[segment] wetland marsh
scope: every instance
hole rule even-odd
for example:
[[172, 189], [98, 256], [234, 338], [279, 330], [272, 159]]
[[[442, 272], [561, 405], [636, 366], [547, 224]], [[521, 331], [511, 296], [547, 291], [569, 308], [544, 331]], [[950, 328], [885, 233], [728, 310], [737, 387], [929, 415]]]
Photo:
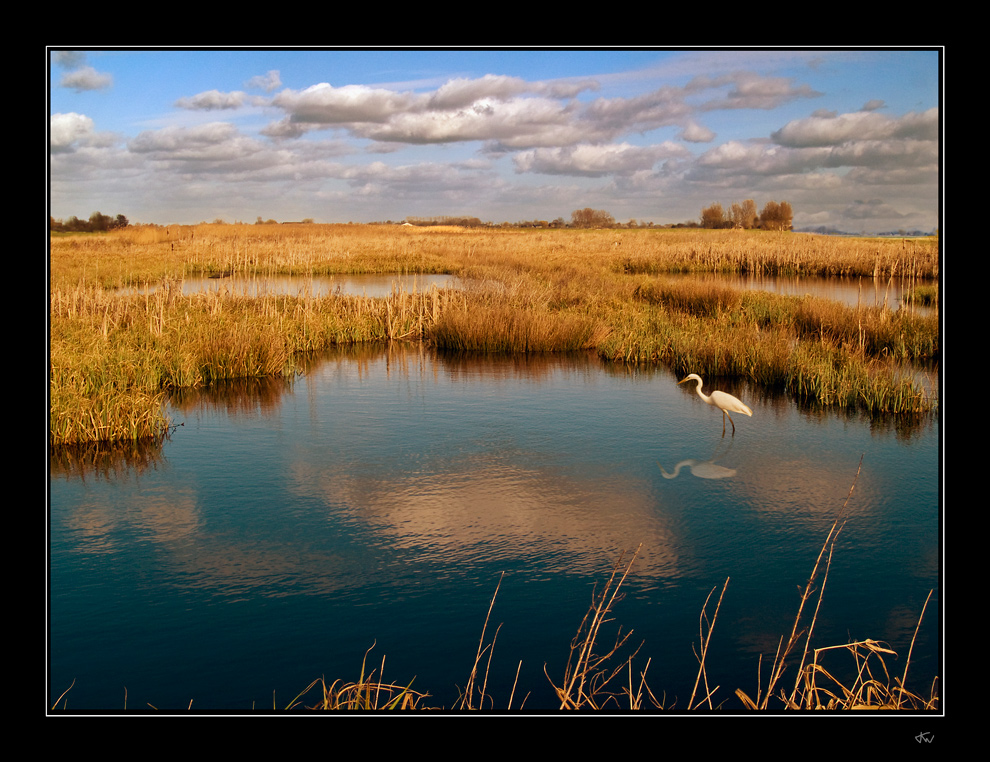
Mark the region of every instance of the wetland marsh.
[[[707, 276], [857, 280], [857, 290], [888, 295], [939, 282], [937, 242], [834, 240], [819, 236], [708, 231], [507, 231], [359, 226], [202, 226], [52, 238], [50, 270], [50, 703], [83, 710], [135, 708], [251, 710], [285, 706], [316, 676], [357, 678], [364, 655], [388, 678], [431, 693], [426, 705], [452, 707], [468, 677], [495, 588], [490, 627], [501, 625], [486, 686], [491, 708], [557, 709], [549, 678], [562, 675], [571, 640], [596, 586], [620, 554], [641, 547], [614, 618], [635, 633], [637, 669], [650, 658], [648, 682], [675, 710], [684, 709], [698, 666], [692, 651], [705, 598], [729, 578], [707, 666], [726, 708], [739, 708], [736, 688], [757, 695], [759, 659], [767, 660], [793, 621], [797, 598], [836, 513], [850, 496], [849, 522], [836, 549], [815, 635], [822, 646], [872, 638], [898, 652], [896, 675], [911, 648], [910, 690], [937, 695], [940, 670], [939, 312], [881, 303], [735, 287]], [[181, 284], [218, 274], [259, 279], [432, 275], [455, 280], [369, 292], [186, 291]], [[743, 399], [755, 412], [723, 438], [720, 415], [676, 382], [691, 372]]]

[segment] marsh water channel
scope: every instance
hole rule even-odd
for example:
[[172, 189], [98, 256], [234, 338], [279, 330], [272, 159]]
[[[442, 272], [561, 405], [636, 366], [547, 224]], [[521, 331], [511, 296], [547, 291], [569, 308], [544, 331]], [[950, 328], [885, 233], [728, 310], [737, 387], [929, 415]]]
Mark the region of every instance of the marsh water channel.
[[[378, 297], [386, 296], [394, 290], [420, 292], [435, 287], [462, 287], [471, 281], [448, 274], [409, 274], [289, 275], [234, 275], [226, 277], [196, 277], [183, 280], [181, 286], [182, 294], [192, 294], [206, 292], [228, 293], [254, 297], [268, 294], [303, 295], [322, 297], [337, 293]], [[910, 280], [900, 278], [888, 279], [860, 277], [764, 276], [721, 274], [679, 274], [660, 277], [706, 281], [743, 290], [759, 290], [793, 296], [811, 295], [840, 302], [848, 306], [900, 308], [905, 305], [904, 296], [913, 284]], [[127, 288], [124, 293], [152, 293], [158, 286], [149, 285]], [[906, 305], [910, 309], [926, 312], [931, 308]]]
[[[512, 707], [533, 711], [557, 709], [547, 675], [561, 683], [571, 641], [594, 593], [621, 555], [642, 547], [613, 616], [641, 649], [634, 663], [668, 705], [684, 709], [696, 676], [699, 615], [708, 595], [729, 580], [711, 641], [707, 673], [726, 709], [738, 710], [737, 687], [754, 696], [781, 639], [791, 631], [799, 597], [833, 520], [848, 498], [849, 520], [837, 545], [815, 631], [817, 646], [868, 638], [884, 641], [899, 654], [887, 666], [899, 677], [926, 597], [934, 591], [915, 643], [908, 686], [927, 696], [940, 667], [940, 540], [938, 419], [907, 425], [808, 409], [744, 386], [718, 385], [746, 400], [754, 412], [723, 437], [720, 416], [664, 370], [634, 370], [587, 355], [508, 357], [447, 356], [416, 344], [343, 349], [315, 357], [296, 378], [242, 382], [176, 395], [169, 405], [175, 429], [161, 446], [99, 453], [53, 452], [50, 467], [49, 707], [72, 685], [59, 706], [79, 710], [218, 710], [242, 712], [283, 708], [314, 679], [356, 681], [369, 648], [368, 669], [432, 695], [428, 705], [451, 707], [467, 680], [496, 586], [486, 643], [497, 633], [487, 688], [497, 710], [507, 707], [519, 669]], [[834, 652], [831, 665], [838, 675], [853, 667], [849, 654]]]
[[[184, 295], [208, 292], [224, 293], [252, 297], [274, 294], [279, 295], [322, 297], [338, 294], [378, 297], [388, 296], [393, 290], [404, 290], [411, 293], [426, 291], [433, 287], [457, 287], [460, 283], [459, 279], [449, 274], [415, 274], [289, 275], [240, 275], [186, 278], [181, 283], [181, 290]], [[151, 293], [158, 289], [157, 285], [126, 288], [123, 293]]]

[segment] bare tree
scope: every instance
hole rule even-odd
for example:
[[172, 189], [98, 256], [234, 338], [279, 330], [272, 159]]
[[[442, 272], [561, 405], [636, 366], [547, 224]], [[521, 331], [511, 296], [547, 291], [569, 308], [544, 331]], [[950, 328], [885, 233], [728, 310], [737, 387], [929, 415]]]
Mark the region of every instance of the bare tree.
[[741, 203], [733, 203], [731, 209], [731, 220], [734, 227], [746, 229], [751, 229], [757, 226], [758, 215], [755, 201], [750, 198]]
[[597, 227], [613, 227], [615, 224], [615, 219], [611, 214], [603, 210], [596, 210], [589, 208], [572, 211], [572, 224], [576, 227], [588, 228]]
[[790, 230], [792, 226], [793, 213], [790, 205], [787, 201], [778, 203], [776, 201], [770, 200], [764, 207], [760, 215], [760, 226], [765, 229], [770, 230], [779, 230], [783, 231]]
[[701, 227], [711, 229], [718, 229], [726, 226], [725, 216], [721, 204], [716, 202], [709, 206], [702, 209], [701, 216]]

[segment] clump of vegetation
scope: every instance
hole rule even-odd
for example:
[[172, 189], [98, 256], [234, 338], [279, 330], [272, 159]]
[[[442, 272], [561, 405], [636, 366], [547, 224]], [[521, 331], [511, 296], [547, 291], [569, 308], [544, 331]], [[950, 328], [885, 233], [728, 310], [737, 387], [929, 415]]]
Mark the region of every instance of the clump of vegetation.
[[931, 307], [938, 304], [939, 292], [938, 287], [935, 283], [931, 285], [920, 285], [906, 292], [903, 298], [909, 304]]
[[[325, 711], [372, 711], [417, 710], [428, 708], [424, 705], [429, 697], [429, 693], [421, 693], [412, 689], [412, 682], [405, 686], [394, 683], [385, 683], [380, 676], [384, 671], [384, 657], [377, 677], [375, 669], [366, 674], [368, 650], [362, 662], [359, 676], [355, 682], [334, 681], [329, 686], [322, 677], [314, 681], [286, 706], [286, 711], [302, 708]], [[315, 702], [312, 695], [316, 691]], [[304, 704], [304, 700], [314, 703]]]

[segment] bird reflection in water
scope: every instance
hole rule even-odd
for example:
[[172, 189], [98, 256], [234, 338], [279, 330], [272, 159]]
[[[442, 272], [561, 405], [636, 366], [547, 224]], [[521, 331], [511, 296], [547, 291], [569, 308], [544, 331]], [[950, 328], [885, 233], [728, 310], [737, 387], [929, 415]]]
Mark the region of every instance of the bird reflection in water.
[[700, 460], [691, 458], [682, 460], [675, 465], [672, 472], [666, 471], [658, 460], [658, 465], [664, 478], [669, 479], [676, 478], [684, 467], [689, 469], [693, 476], [704, 479], [721, 479], [733, 477], [737, 474], [737, 470], [716, 464], [716, 460], [725, 455], [731, 447], [731, 443], [729, 448], [720, 456], [718, 447], [710, 460]]
[[701, 461], [694, 459], [685, 459], [676, 464], [672, 473], [667, 472], [663, 467], [658, 464], [664, 478], [671, 479], [676, 478], [682, 468], [689, 468], [692, 474], [698, 478], [709, 479], [720, 479], [732, 477], [736, 474], [736, 469], [732, 469], [718, 465], [711, 461]]

